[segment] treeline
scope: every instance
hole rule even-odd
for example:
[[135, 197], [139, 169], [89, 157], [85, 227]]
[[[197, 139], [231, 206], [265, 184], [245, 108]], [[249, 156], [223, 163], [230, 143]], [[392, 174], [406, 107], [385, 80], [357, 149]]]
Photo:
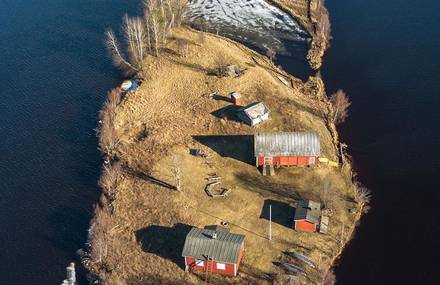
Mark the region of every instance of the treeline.
[[127, 74], [134, 74], [143, 70], [143, 59], [148, 55], [158, 56], [161, 48], [165, 45], [170, 34], [173, 28], [181, 25], [188, 5], [188, 0], [145, 0], [143, 3], [143, 17], [132, 17], [124, 16], [122, 26], [122, 39], [121, 44], [116, 35], [111, 29], [106, 32], [106, 45], [112, 57], [114, 64]]
[[320, 40], [326, 41], [328, 42], [331, 38], [331, 26], [330, 19], [328, 11], [325, 6], [325, 0], [317, 0], [316, 9], [316, 21], [314, 24], [314, 28], [315, 36]]

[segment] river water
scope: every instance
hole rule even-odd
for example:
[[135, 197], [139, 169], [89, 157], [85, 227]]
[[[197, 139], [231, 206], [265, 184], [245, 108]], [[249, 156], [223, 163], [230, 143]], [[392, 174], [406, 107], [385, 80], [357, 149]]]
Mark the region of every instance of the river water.
[[138, 1], [103, 0], [1, 0], [0, 7], [0, 197], [0, 285], [29, 284], [60, 284], [65, 275], [65, 266], [76, 257], [74, 252], [84, 245], [93, 203], [98, 200], [99, 191], [97, 183], [101, 163], [94, 129], [97, 123], [97, 114], [107, 90], [120, 81], [119, 75], [107, 58], [103, 44], [103, 33], [107, 27], [117, 27], [124, 13], [137, 11]]
[[[140, 1], [101, 0], [1, 0], [0, 5], [0, 152], [2, 156], [0, 162], [0, 284], [58, 284], [64, 277], [64, 267], [75, 258], [75, 251], [83, 245], [93, 205], [100, 193], [96, 185], [101, 164], [94, 131], [97, 114], [107, 90], [120, 82], [119, 74], [107, 59], [103, 45], [103, 33], [107, 27], [118, 27], [123, 13], [135, 14]], [[440, 116], [437, 110], [440, 99], [438, 95], [440, 76], [438, 72], [440, 53], [437, 11], [440, 7], [438, 1], [329, 0], [334, 39], [325, 59], [323, 75], [329, 93], [340, 87], [347, 91], [353, 102], [349, 120], [340, 127], [342, 138], [348, 143], [362, 182], [372, 189], [374, 196], [372, 210], [363, 220], [356, 237], [346, 251], [337, 268], [338, 284], [440, 284], [436, 272], [438, 262], [437, 245], [435, 235], [439, 233], [437, 203], [439, 199], [436, 180], [439, 170]], [[277, 48], [278, 62], [288, 71], [305, 79], [310, 72], [305, 60], [308, 37], [293, 20], [277, 9], [262, 10], [266, 4], [260, 0], [228, 0], [222, 1], [194, 0], [193, 18], [212, 23], [210, 30], [228, 35], [244, 42], [260, 51], [267, 47]]]

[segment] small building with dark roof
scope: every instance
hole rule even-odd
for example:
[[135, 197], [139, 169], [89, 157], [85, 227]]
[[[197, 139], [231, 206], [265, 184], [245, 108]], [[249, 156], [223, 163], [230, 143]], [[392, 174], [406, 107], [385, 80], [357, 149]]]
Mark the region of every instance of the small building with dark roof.
[[191, 271], [200, 270], [207, 272], [232, 276], [236, 277], [243, 254], [245, 235], [231, 233], [228, 228], [207, 226], [203, 229], [193, 227], [186, 237], [185, 243], [182, 253], [182, 257], [184, 257], [186, 270], [187, 269]]
[[315, 132], [262, 132], [254, 135], [254, 154], [256, 158], [256, 166], [292, 166], [296, 165], [303, 166], [316, 165], [320, 154], [320, 140], [319, 135]]
[[318, 227], [320, 223], [321, 213], [321, 204], [310, 200], [300, 200], [297, 205], [294, 216], [294, 228], [296, 231], [311, 232], [316, 232]]

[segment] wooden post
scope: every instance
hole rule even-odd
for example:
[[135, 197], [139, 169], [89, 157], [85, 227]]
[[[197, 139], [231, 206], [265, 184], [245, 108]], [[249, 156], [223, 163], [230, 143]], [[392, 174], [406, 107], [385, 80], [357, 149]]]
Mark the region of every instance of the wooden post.
[[272, 240], [272, 224], [271, 226], [272, 218], [272, 207], [270, 203], [269, 208], [269, 240]]

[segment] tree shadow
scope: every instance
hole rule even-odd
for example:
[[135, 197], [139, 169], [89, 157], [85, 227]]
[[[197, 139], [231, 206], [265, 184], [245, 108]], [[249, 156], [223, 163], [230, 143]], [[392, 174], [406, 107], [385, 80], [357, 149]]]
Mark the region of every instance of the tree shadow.
[[296, 209], [289, 204], [285, 202], [269, 199], [265, 199], [260, 217], [262, 219], [269, 220], [270, 212], [270, 205], [272, 208], [272, 213], [271, 217], [273, 222], [286, 227], [290, 229], [293, 227], [293, 219], [295, 210]]
[[224, 101], [230, 103], [232, 102], [230, 98], [229, 97], [218, 94], [213, 94], [212, 97], [212, 99], [219, 101]]
[[181, 65], [185, 67], [189, 68], [195, 71], [203, 73], [209, 75], [216, 75], [214, 71], [210, 68], [207, 68], [199, 64], [193, 63], [188, 63], [181, 61], [176, 60], [174, 59], [170, 59], [168, 60], [176, 64]]
[[242, 122], [238, 116], [239, 111], [243, 109], [243, 107], [236, 105], [229, 105], [212, 112], [211, 114], [216, 117], [220, 119], [226, 119], [230, 121], [241, 122]]
[[135, 233], [137, 241], [141, 246], [144, 252], [152, 253], [172, 261], [182, 268], [184, 268], [184, 260], [181, 254], [185, 241], [187, 235], [192, 228], [192, 226], [185, 224], [179, 223], [171, 227], [167, 227], [156, 225], [149, 226], [139, 230]]
[[232, 158], [250, 165], [254, 165], [254, 152], [253, 148], [254, 142], [253, 136], [249, 135], [212, 135], [202, 136], [198, 135], [193, 137], [196, 141], [208, 147], [219, 154], [220, 156]]
[[168, 183], [166, 182], [153, 177], [141, 171], [135, 169], [129, 168], [131, 167], [124, 165], [126, 166], [123, 166], [125, 172], [130, 175], [137, 178], [141, 179], [145, 181], [161, 187], [163, 187], [172, 190], [177, 190], [176, 186]]
[[190, 280], [173, 280], [170, 278], [165, 277], [151, 274], [143, 276], [132, 276], [127, 279], [126, 284], [129, 285], [183, 285], [193, 284], [195, 283], [188, 281]]
[[164, 47], [159, 50], [162, 52], [167, 53], [174, 56], [180, 56], [180, 54], [174, 50], [169, 48]]
[[278, 182], [274, 181], [271, 177], [261, 176], [256, 176], [246, 172], [240, 172], [235, 174], [236, 178], [250, 190], [256, 193], [258, 193], [264, 197], [276, 197], [279, 199], [286, 200], [293, 202], [302, 199], [301, 195], [297, 191], [295, 187], [290, 183], [286, 183]]

